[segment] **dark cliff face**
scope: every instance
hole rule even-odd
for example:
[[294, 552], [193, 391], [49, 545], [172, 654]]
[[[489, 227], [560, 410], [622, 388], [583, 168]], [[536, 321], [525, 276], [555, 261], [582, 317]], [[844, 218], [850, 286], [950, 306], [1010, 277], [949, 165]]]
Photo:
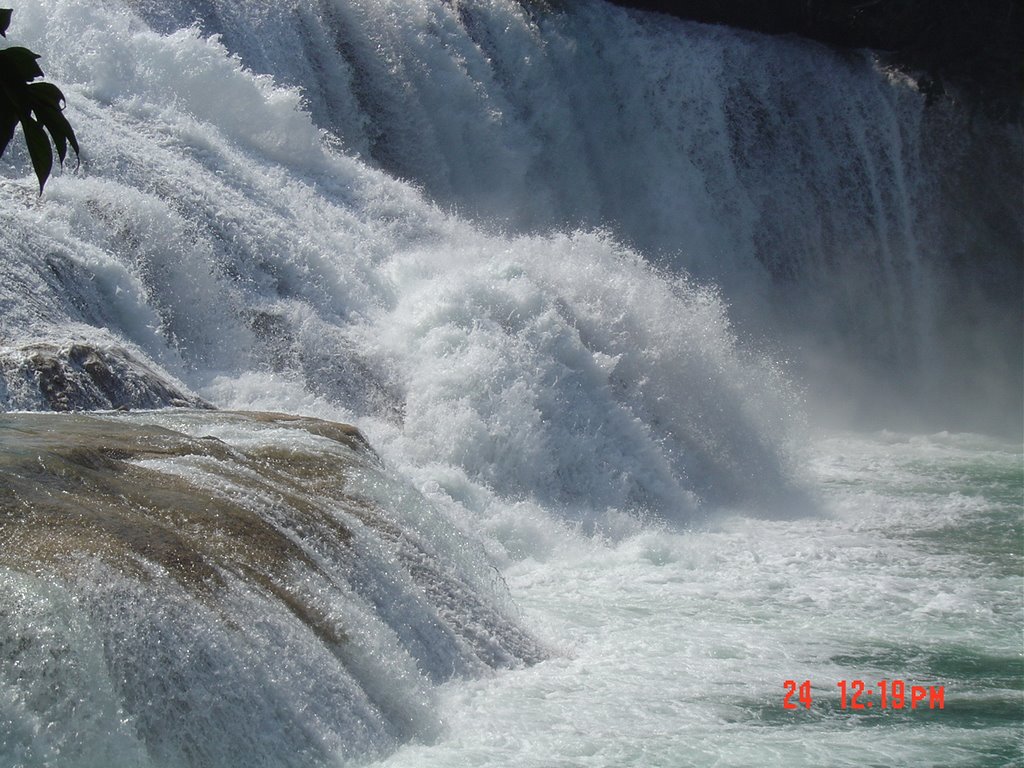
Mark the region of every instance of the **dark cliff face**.
[[1022, 88], [1024, 84], [1024, 12], [1018, 0], [988, 0], [983, 3], [955, 0], [610, 0], [618, 5], [660, 12], [700, 22], [723, 24], [770, 34], [794, 34], [838, 47], [875, 49], [883, 53], [892, 64], [918, 75], [921, 88], [932, 98], [939, 98], [949, 87], [993, 117], [1005, 120], [1019, 120], [1022, 113]]

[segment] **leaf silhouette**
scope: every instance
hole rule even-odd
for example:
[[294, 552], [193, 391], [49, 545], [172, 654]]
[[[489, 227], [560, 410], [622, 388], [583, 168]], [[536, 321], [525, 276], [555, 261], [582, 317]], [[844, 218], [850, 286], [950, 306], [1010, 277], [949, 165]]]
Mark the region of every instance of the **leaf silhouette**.
[[[41, 194], [53, 168], [53, 146], [61, 164], [65, 161], [69, 144], [78, 158], [80, 150], [75, 132], [63, 113], [65, 98], [61, 90], [51, 82], [31, 82], [44, 75], [38, 63], [39, 55], [24, 47], [14, 46], [0, 50], [0, 157], [13, 138], [17, 123], [21, 124], [32, 165], [39, 182]], [[12, 9], [0, 9], [0, 36], [6, 37], [6, 32], [11, 20]]]
[[33, 167], [40, 184], [40, 195], [52, 168], [52, 152], [50, 142], [41, 126], [34, 119], [28, 118], [21, 121]]

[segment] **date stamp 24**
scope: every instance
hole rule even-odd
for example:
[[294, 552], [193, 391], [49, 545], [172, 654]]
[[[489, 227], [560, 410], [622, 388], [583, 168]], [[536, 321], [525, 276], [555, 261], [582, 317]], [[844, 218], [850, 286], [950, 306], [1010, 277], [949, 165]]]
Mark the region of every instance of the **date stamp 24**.
[[[907, 685], [902, 679], [880, 680], [870, 689], [863, 680], [841, 680], [836, 683], [840, 693], [839, 709], [846, 710], [891, 709], [898, 710], [923, 708], [926, 704], [929, 709], [944, 709], [944, 686]], [[799, 683], [794, 680], [785, 680], [783, 685], [786, 692], [783, 698], [783, 709], [796, 710], [802, 705], [805, 709], [810, 709], [813, 702], [811, 680], [805, 680]]]

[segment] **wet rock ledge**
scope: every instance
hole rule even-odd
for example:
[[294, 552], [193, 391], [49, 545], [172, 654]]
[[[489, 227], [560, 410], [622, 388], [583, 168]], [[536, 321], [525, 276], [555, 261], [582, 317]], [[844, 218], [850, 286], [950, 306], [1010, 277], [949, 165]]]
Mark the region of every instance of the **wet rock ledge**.
[[0, 347], [0, 410], [47, 410], [56, 411], [153, 409], [171, 407], [212, 408], [201, 398], [188, 392], [186, 387], [154, 369], [123, 348], [115, 346], [106, 347], [80, 342], [58, 343], [40, 342], [16, 347]]

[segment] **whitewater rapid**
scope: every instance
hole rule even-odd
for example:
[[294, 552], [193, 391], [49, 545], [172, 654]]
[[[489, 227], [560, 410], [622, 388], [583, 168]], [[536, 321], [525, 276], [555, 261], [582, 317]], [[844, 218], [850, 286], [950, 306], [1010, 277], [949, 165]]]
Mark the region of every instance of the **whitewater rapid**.
[[[439, 705], [449, 729], [435, 745], [408, 745], [377, 765], [389, 768], [452, 766], [737, 766], [1006, 766], [1020, 763], [1024, 662], [1020, 653], [1022, 497], [1021, 446], [975, 435], [836, 434], [816, 442], [807, 470], [820, 490], [827, 515], [798, 521], [769, 521], [749, 516], [724, 516], [687, 533], [633, 525], [605, 539], [560, 536], [504, 571], [523, 613], [563, 653], [523, 672], [443, 687]], [[881, 708], [877, 681], [904, 680], [908, 693], [903, 709]], [[811, 682], [811, 707], [782, 708], [786, 680]], [[911, 685], [944, 687], [943, 709], [909, 705]], [[842, 700], [838, 682], [858, 680], [874, 691], [856, 710]]]

